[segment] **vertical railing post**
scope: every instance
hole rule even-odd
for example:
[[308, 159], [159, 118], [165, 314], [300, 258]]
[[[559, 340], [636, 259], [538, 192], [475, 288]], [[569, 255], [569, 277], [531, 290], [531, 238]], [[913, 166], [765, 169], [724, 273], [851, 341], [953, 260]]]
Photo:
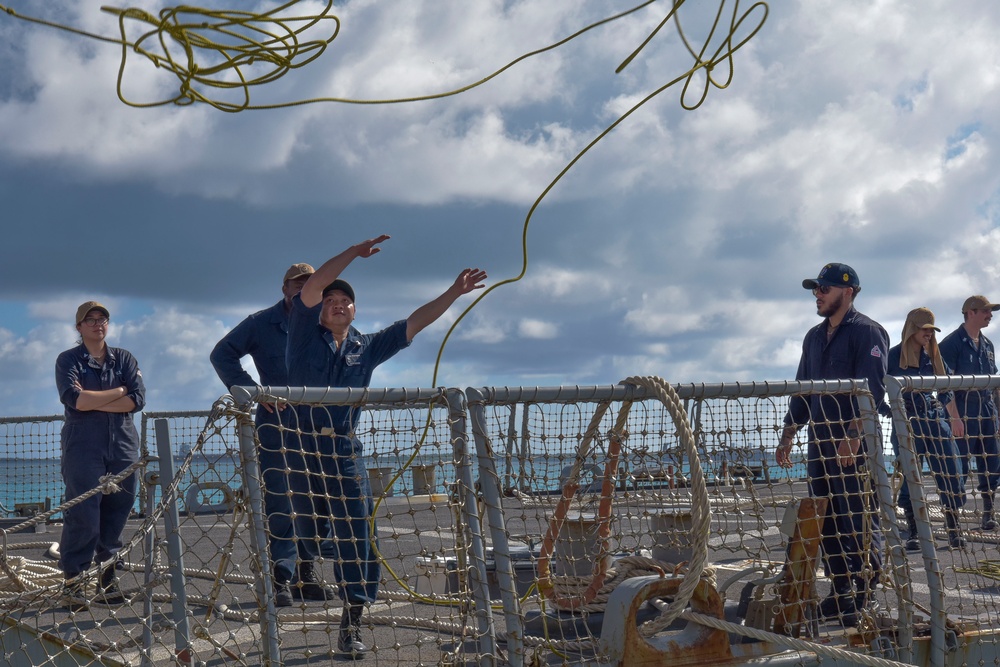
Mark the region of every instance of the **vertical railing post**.
[[522, 471], [518, 470], [516, 476], [513, 472], [514, 460], [519, 460], [515, 453], [515, 449], [517, 446], [517, 432], [516, 409], [512, 408], [509, 415], [508, 424], [508, 432], [506, 440], [506, 446], [504, 462], [504, 488], [521, 490]]
[[[869, 473], [875, 483], [881, 523], [888, 525], [888, 533], [897, 544], [886, 550], [892, 565], [892, 571], [905, 571], [907, 562], [898, 540], [899, 535], [891, 486], [888, 478], [884, 454], [883, 436], [874, 400], [864, 381], [862, 385], [865, 390], [857, 395], [858, 406], [863, 420]], [[898, 585], [896, 591], [899, 605], [898, 644], [899, 660], [909, 662], [911, 658], [912, 634], [913, 622], [912, 591], [905, 591]], [[923, 503], [922, 492], [918, 489], [912, 497]], [[887, 532], [884, 525], [881, 530], [884, 536]]]
[[508, 664], [512, 667], [521, 667], [524, 663], [524, 630], [519, 601], [516, 592], [515, 579], [503, 515], [502, 498], [495, 462], [490, 450], [484, 411], [484, 395], [478, 390], [469, 387], [466, 391], [468, 412], [476, 445], [480, 481], [493, 547], [493, 557], [502, 600], [507, 631], [506, 638]]
[[190, 629], [187, 616], [187, 598], [182, 545], [180, 541], [178, 501], [177, 497], [170, 498], [170, 488], [174, 478], [173, 456], [171, 451], [168, 419], [155, 419], [156, 442], [160, 461], [160, 482], [164, 507], [164, 517], [167, 547], [171, 573], [170, 582], [176, 651], [175, 655], [180, 659], [182, 664], [189, 664], [191, 660], [191, 650]]
[[[892, 423], [897, 439], [899, 450], [897, 458], [908, 487], [915, 517], [918, 536], [924, 562], [930, 600], [931, 643], [929, 664], [938, 665], [946, 664], [946, 616], [943, 577], [929, 520], [930, 515], [924, 495], [919, 462], [903, 396], [903, 385], [898, 377], [886, 376], [887, 395], [892, 411]], [[896, 583], [900, 594], [899, 633], [900, 661], [911, 662], [913, 617], [912, 582], [908, 580]], [[891, 495], [888, 501], [883, 500], [883, 506], [895, 510]], [[901, 545], [889, 550], [890, 555], [898, 551], [905, 560]], [[899, 532], [894, 527], [893, 534]]]
[[[152, 525], [144, 537], [145, 559], [145, 566], [143, 596], [143, 621], [142, 650], [140, 656], [140, 667], [153, 667], [150, 655], [153, 642], [152, 617], [154, 612], [152, 594], [153, 584], [156, 574], [154, 570], [156, 561], [155, 554], [156, 549], [155, 528]], [[144, 500], [144, 515], [148, 521], [155, 511], [155, 490], [160, 478], [159, 472], [153, 471], [145, 471], [142, 487], [145, 491]]]
[[483, 531], [480, 523], [471, 456], [468, 445], [469, 440], [467, 423], [465, 394], [455, 388], [445, 392], [449, 410], [450, 432], [456, 466], [457, 487], [460, 510], [465, 520], [471, 539], [472, 564], [469, 569], [470, 581], [478, 621], [479, 639], [479, 664], [485, 667], [495, 667], [497, 651], [495, 626], [491, 607], [487, 574]]
[[[259, 463], [254, 427], [248, 411], [247, 415], [240, 418], [238, 422], [238, 436], [243, 483], [246, 492], [252, 529], [251, 533], [254, 550], [260, 564], [261, 572], [255, 583], [258, 599], [264, 602], [265, 611], [260, 618], [262, 634], [264, 638], [262, 649], [262, 661], [264, 665], [281, 665], [281, 660], [277, 619], [277, 608], [275, 604], [273, 572], [268, 545], [267, 530], [267, 522], [263, 507], [262, 475]], [[231, 391], [232, 395], [246, 398], [240, 406], [249, 408], [251, 404], [247, 391], [256, 391], [256, 388], [232, 387]]]

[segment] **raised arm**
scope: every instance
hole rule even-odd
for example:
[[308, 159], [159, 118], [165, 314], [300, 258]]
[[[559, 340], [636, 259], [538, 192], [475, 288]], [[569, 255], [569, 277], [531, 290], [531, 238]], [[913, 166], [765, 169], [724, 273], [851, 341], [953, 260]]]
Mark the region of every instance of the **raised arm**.
[[411, 342], [417, 334], [444, 314], [459, 297], [472, 291], [483, 287], [482, 281], [487, 278], [486, 272], [476, 268], [467, 268], [462, 271], [451, 286], [438, 297], [417, 309], [407, 319], [407, 340]]
[[376, 238], [368, 240], [352, 246], [328, 260], [312, 274], [302, 288], [300, 295], [303, 305], [310, 308], [315, 306], [323, 300], [323, 290], [338, 277], [355, 258], [368, 258], [380, 251], [377, 245], [391, 238], [384, 234]]

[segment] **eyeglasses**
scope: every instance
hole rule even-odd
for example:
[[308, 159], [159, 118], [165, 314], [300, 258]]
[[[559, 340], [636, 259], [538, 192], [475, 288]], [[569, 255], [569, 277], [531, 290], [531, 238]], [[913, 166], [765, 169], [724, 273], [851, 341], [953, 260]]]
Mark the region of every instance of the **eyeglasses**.
[[818, 285], [812, 289], [813, 296], [817, 296], [820, 294], [824, 295], [829, 294], [833, 287], [829, 285]]
[[109, 322], [108, 318], [87, 318], [83, 320], [83, 324], [84, 323], [91, 327], [105, 326]]

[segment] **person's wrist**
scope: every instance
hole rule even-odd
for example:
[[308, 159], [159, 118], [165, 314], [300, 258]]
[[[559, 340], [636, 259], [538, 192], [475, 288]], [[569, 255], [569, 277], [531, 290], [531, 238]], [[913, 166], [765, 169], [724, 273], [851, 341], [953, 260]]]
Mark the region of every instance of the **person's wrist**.
[[859, 429], [849, 428], [846, 433], [848, 439], [852, 440], [856, 440], [860, 439], [860, 434]]

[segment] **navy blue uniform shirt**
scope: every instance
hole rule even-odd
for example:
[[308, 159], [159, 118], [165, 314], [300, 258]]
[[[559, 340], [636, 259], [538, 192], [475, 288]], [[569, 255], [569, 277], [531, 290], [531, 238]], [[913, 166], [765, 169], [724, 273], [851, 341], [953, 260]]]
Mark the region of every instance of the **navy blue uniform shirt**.
[[243, 367], [239, 359], [250, 354], [259, 375], [261, 384], [265, 386], [287, 386], [287, 375], [285, 357], [288, 326], [288, 319], [283, 300], [270, 307], [259, 311], [247, 317], [217, 343], [210, 356], [211, 361], [218, 375], [227, 388], [234, 386], [253, 386], [257, 384]]
[[[887, 369], [888, 335], [882, 326], [852, 307], [846, 314], [830, 340], [827, 340], [828, 318], [808, 331], [804, 339], [801, 357], [795, 380], [829, 380], [866, 379], [876, 406], [882, 405], [885, 393], [884, 378]], [[845, 437], [847, 422], [860, 416], [856, 399], [849, 395], [814, 395], [792, 396], [784, 421], [785, 426], [810, 424], [810, 440], [839, 440]]]
[[[257, 384], [241, 364], [241, 358], [250, 354], [260, 378], [260, 385], [276, 387], [289, 385], [286, 367], [286, 354], [288, 319], [283, 299], [276, 304], [248, 316], [217, 343], [210, 355], [211, 362], [221, 380], [227, 389], [236, 386], [256, 386]], [[257, 422], [277, 423], [277, 413], [271, 413], [258, 404], [257, 413]]]
[[[368, 388], [375, 368], [409, 345], [406, 335], [407, 320], [401, 320], [376, 333], [362, 334], [352, 326], [346, 338], [338, 349], [331, 332], [319, 323], [322, 303], [308, 309], [302, 302], [299, 294], [293, 298], [289, 320], [287, 354], [288, 381], [291, 386]], [[318, 429], [332, 426], [337, 434], [346, 435], [352, 432], [360, 413], [360, 408], [351, 409], [346, 406], [331, 406], [326, 410], [312, 410], [312, 423], [305, 425]]]
[[[943, 407], [953, 400], [953, 394], [949, 391], [938, 392], [936, 400], [933, 391], [913, 391], [904, 393], [904, 399], [907, 415], [912, 417], [947, 418]], [[936, 375], [931, 359], [926, 350], [921, 349], [918, 369], [911, 367], [904, 369], [900, 367], [902, 344], [895, 346], [889, 350], [887, 374], [894, 376], [932, 376]], [[950, 368], [945, 361], [945, 374], [951, 374]]]
[[[944, 362], [958, 375], [993, 375], [998, 373], [993, 343], [980, 331], [979, 345], [977, 350], [963, 324], [959, 327], [940, 342], [939, 347]], [[997, 414], [991, 392], [987, 390], [956, 391], [955, 395], [956, 405], [961, 415], [967, 418], [989, 417]]]
[[139, 439], [131, 413], [112, 413], [98, 410], [80, 411], [75, 408], [80, 392], [73, 384], [78, 381], [83, 390], [101, 391], [124, 386], [128, 397], [136, 404], [133, 413], [141, 411], [145, 405], [145, 389], [136, 359], [125, 349], [107, 346], [106, 358], [102, 366], [93, 362], [83, 343], [61, 353], [57, 358], [55, 372], [60, 399], [65, 408], [65, 425], [62, 431], [63, 447], [70, 441], [81, 440], [91, 442], [100, 447], [118, 447], [125, 452], [139, 452]]

